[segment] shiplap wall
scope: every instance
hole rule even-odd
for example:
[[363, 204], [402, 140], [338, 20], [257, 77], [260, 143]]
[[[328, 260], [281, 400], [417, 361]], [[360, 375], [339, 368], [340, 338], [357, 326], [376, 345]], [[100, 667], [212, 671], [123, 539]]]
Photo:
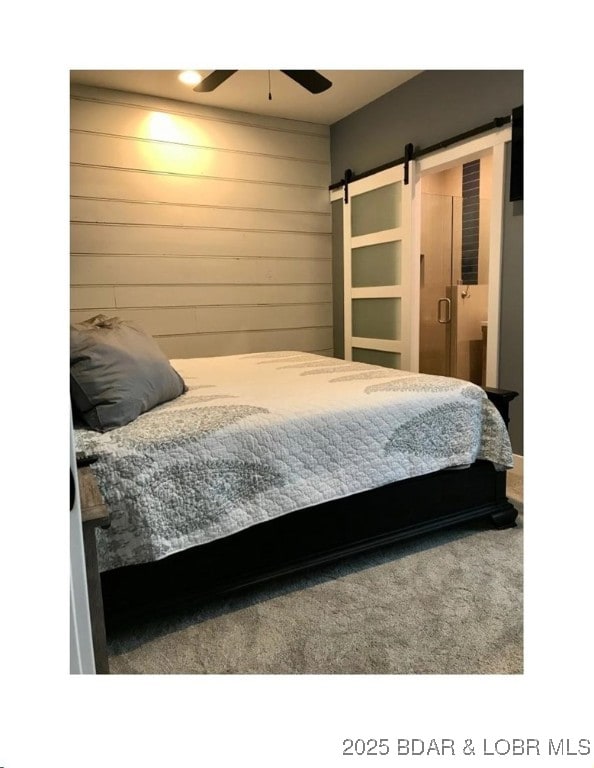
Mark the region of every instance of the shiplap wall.
[[271, 350], [294, 349], [332, 355], [331, 214], [328, 191], [330, 180], [329, 127], [217, 109], [139, 95], [73, 85], [71, 93], [71, 316], [74, 323], [100, 313], [133, 320], [153, 335], [169, 358], [209, 356]]

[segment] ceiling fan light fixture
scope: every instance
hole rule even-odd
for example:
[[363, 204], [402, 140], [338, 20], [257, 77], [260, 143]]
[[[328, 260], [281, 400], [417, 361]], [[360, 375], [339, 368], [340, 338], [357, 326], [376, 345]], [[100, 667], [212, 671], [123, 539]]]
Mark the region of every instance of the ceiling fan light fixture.
[[197, 71], [187, 70], [182, 72], [178, 75], [178, 79], [183, 83], [189, 86], [194, 86], [200, 83], [203, 78]]

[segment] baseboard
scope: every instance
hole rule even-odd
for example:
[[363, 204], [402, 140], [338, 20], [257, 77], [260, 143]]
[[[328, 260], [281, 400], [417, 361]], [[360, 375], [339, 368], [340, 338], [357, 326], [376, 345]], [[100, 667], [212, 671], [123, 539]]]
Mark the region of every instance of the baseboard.
[[514, 464], [513, 470], [522, 474], [523, 476], [523, 455], [515, 454], [513, 454], [513, 458]]

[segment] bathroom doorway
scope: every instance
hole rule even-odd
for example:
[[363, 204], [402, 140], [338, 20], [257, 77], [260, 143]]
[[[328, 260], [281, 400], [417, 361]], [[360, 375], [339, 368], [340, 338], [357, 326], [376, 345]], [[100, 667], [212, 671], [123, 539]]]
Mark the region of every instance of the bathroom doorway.
[[486, 380], [489, 254], [492, 175], [492, 155], [487, 154], [437, 172], [424, 174], [421, 179], [419, 371], [423, 373], [456, 377], [485, 386]]

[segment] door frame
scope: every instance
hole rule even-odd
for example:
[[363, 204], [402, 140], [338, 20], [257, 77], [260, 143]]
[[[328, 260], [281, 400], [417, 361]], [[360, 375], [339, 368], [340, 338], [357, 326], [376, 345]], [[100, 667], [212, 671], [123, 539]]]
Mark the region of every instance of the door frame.
[[86, 574], [86, 570], [76, 459], [72, 418], [70, 414], [70, 470], [74, 491], [74, 502], [70, 512], [70, 674], [96, 674]]
[[510, 126], [504, 126], [481, 136], [430, 154], [417, 160], [416, 188], [413, 194], [413, 222], [412, 241], [413, 253], [421, 253], [421, 230], [420, 225], [422, 176], [431, 173], [439, 172], [482, 157], [490, 153], [492, 160], [488, 283], [487, 342], [485, 383], [487, 387], [497, 387], [499, 380], [499, 353], [501, 286], [501, 274], [503, 247], [503, 217], [505, 197], [505, 144], [511, 141], [512, 132]]
[[[492, 162], [488, 289], [488, 328], [486, 358], [486, 387], [497, 387], [499, 378], [500, 303], [503, 236], [503, 216], [505, 197], [505, 144], [511, 142], [512, 132], [510, 125], [506, 125], [474, 138], [431, 153], [409, 164], [409, 178], [412, 185], [410, 246], [412, 254], [421, 254], [421, 187], [423, 174], [437, 172], [491, 154]], [[415, 287], [411, 293], [410, 310], [408, 321], [411, 344], [411, 354], [409, 370], [418, 371], [419, 361], [420, 313], [420, 259], [410, 258], [411, 273], [409, 277]], [[339, 200], [344, 197], [344, 189], [331, 190], [330, 203]], [[343, 339], [350, 318], [345, 309]], [[343, 205], [343, 228], [345, 210]]]

